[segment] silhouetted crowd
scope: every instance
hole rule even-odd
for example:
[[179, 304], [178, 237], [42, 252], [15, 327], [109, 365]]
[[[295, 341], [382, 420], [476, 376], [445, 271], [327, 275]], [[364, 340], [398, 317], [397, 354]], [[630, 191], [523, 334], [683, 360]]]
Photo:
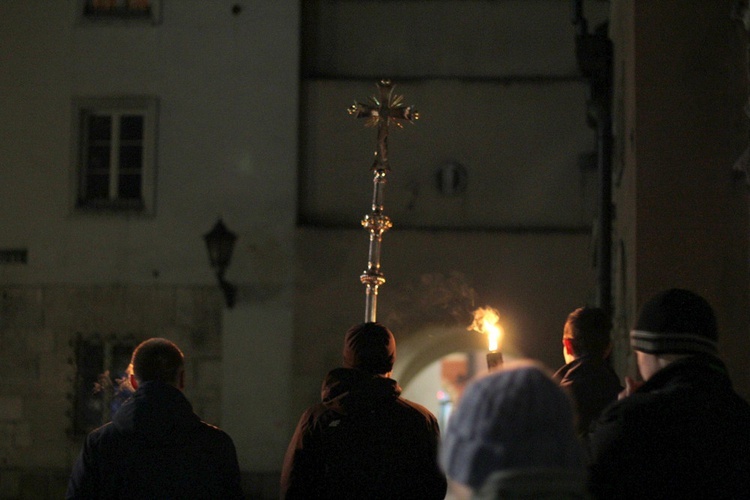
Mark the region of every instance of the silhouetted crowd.
[[[352, 326], [345, 334], [341, 366], [330, 371], [323, 380], [320, 402], [307, 409], [299, 420], [283, 461], [280, 486], [281, 498], [374, 499], [724, 499], [750, 498], [750, 405], [734, 391], [726, 367], [718, 355], [718, 329], [714, 312], [705, 299], [688, 290], [672, 289], [658, 294], [645, 303], [629, 336], [640, 376], [621, 381], [609, 364], [611, 319], [601, 308], [583, 307], [572, 312], [564, 324], [562, 342], [565, 365], [554, 373], [537, 361], [526, 359], [507, 362], [469, 383], [441, 436], [436, 417], [424, 407], [401, 397], [401, 387], [391, 378], [397, 343], [391, 330], [376, 322]], [[66, 498], [153, 498], [227, 499], [243, 497], [235, 446], [227, 433], [200, 420], [183, 394], [185, 356], [170, 340], [155, 338], [141, 343], [132, 353], [130, 381], [135, 392], [116, 412], [111, 422], [90, 433], [73, 468]]]

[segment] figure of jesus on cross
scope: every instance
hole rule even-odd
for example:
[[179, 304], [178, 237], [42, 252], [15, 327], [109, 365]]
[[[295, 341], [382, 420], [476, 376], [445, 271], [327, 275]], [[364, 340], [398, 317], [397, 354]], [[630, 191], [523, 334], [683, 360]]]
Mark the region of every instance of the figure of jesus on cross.
[[372, 205], [370, 214], [366, 215], [361, 222], [362, 226], [369, 230], [370, 234], [368, 261], [368, 267], [360, 277], [361, 282], [366, 285], [366, 297], [365, 322], [376, 322], [376, 317], [378, 287], [386, 281], [380, 269], [380, 261], [382, 234], [392, 226], [390, 219], [383, 214], [383, 189], [386, 181], [385, 177], [390, 168], [388, 158], [388, 149], [387, 142], [390, 123], [403, 128], [401, 121], [414, 122], [419, 117], [413, 106], [404, 106], [403, 96], [393, 95], [393, 86], [389, 80], [381, 80], [377, 85], [379, 89], [379, 97], [371, 96], [368, 103], [355, 102], [347, 111], [358, 118], [367, 118], [366, 126], [378, 126], [377, 147], [372, 168], [374, 172]]

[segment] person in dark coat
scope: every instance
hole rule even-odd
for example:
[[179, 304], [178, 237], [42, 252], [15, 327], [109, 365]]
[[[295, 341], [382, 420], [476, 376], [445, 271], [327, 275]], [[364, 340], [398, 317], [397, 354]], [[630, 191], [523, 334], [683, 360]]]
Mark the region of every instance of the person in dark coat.
[[605, 411], [593, 427], [588, 437], [592, 461], [590, 466], [591, 490], [595, 498], [618, 499], [667, 498], [734, 499], [750, 497], [750, 405], [734, 391], [725, 366], [717, 355], [717, 324], [712, 308], [703, 298], [687, 290], [671, 289], [656, 295], [643, 306], [636, 325], [630, 335], [643, 383], [627, 379], [623, 397]]
[[623, 388], [617, 375], [611, 367], [607, 359], [611, 350], [611, 341], [610, 336], [611, 320], [602, 308], [582, 307], [570, 313], [565, 323], [562, 340], [565, 363], [554, 375], [560, 386], [568, 390], [573, 399], [576, 412], [576, 431], [579, 436], [583, 436], [588, 432], [591, 422], [597, 418], [605, 407], [617, 400], [618, 395]]
[[184, 380], [183, 354], [175, 344], [165, 339], [153, 338], [143, 342], [135, 349], [132, 357], [130, 381], [135, 391], [132, 397], [124, 402], [111, 421], [88, 435], [72, 471], [66, 495], [66, 499], [151, 499], [158, 498], [181, 499], [232, 499], [243, 498], [236, 452], [232, 439], [223, 431], [200, 420], [183, 394]]
[[351, 327], [345, 335], [342, 367], [330, 371], [324, 380], [321, 393], [321, 402], [307, 409], [302, 415], [286, 452], [281, 475], [281, 498], [374, 499], [444, 499], [447, 487], [446, 480], [437, 463], [439, 430], [436, 418], [424, 407], [400, 397], [401, 389], [395, 380], [389, 378], [395, 358], [396, 346], [394, 337], [390, 330], [378, 323], [364, 323]]

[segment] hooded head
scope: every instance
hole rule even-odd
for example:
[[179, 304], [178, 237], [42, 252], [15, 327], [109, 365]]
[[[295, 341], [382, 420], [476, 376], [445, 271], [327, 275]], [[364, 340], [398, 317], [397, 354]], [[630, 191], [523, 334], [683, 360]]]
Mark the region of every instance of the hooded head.
[[356, 369], [370, 373], [382, 375], [391, 371], [395, 360], [396, 350], [395, 338], [389, 329], [379, 323], [369, 322], [353, 326], [346, 332], [343, 353], [343, 367]]

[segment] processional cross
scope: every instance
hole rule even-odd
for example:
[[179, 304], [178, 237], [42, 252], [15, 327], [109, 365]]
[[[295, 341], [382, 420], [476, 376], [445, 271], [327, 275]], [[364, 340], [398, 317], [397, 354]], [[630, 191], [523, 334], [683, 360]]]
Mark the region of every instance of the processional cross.
[[347, 111], [358, 118], [367, 118], [366, 126], [378, 126], [377, 148], [374, 154], [375, 158], [372, 169], [374, 173], [371, 212], [362, 219], [361, 224], [370, 234], [367, 270], [360, 276], [360, 280], [366, 287], [365, 322], [376, 322], [378, 287], [385, 283], [385, 278], [380, 269], [380, 263], [382, 236], [392, 225], [390, 218], [383, 214], [383, 193], [387, 173], [390, 169], [387, 142], [390, 124], [403, 128], [401, 121], [415, 122], [419, 116], [413, 106], [404, 106], [402, 96], [393, 94], [393, 86], [390, 80], [385, 79], [378, 82], [379, 96], [370, 97], [367, 103], [355, 102]]

